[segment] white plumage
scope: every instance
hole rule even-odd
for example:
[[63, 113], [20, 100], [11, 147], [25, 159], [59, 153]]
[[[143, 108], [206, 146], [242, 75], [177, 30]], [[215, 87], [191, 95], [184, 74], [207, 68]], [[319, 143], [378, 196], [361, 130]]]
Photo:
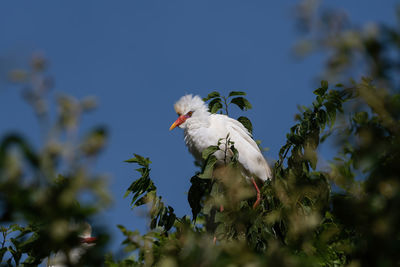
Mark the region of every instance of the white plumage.
[[[186, 144], [197, 161], [202, 162], [202, 151], [208, 147], [217, 144], [220, 139], [225, 139], [228, 133], [236, 148], [239, 154], [238, 160], [244, 170], [244, 174], [249, 180], [255, 178], [265, 181], [272, 178], [270, 169], [258, 146], [248, 131], [240, 122], [225, 115], [215, 114], [210, 113], [207, 106], [199, 96], [185, 95], [180, 100], [175, 103], [174, 107], [179, 116], [170, 129], [172, 129], [178, 126], [184, 130], [184, 136]], [[222, 151], [216, 151], [215, 155], [219, 161], [223, 161], [226, 154]]]

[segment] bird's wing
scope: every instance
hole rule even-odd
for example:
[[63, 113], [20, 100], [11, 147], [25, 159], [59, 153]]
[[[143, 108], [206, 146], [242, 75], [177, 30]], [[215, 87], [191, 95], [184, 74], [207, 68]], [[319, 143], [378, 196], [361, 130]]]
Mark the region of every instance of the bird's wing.
[[232, 128], [228, 130], [231, 132], [237, 133], [242, 138], [246, 141], [247, 144], [251, 146], [256, 150], [260, 151], [260, 150], [257, 144], [252, 137], [252, 135], [243, 125], [243, 124], [236, 120], [228, 117], [229, 119], [229, 128]]
[[260, 150], [258, 146], [247, 129], [238, 121], [228, 117], [224, 115], [217, 115], [213, 115], [215, 122], [219, 124], [221, 128], [225, 128], [224, 136], [220, 136], [223, 138], [229, 133], [235, 147], [239, 153], [239, 161], [248, 172], [256, 176], [262, 180], [266, 180], [272, 177], [270, 168], [267, 163]]
[[261, 153], [259, 147], [253, 139], [251, 133], [244, 127], [242, 123], [225, 115], [217, 114], [213, 114], [209, 117], [211, 117], [211, 123], [216, 131], [217, 132], [213, 134], [219, 135], [219, 138], [225, 138], [228, 132], [232, 138], [236, 142], [241, 141], [246, 146], [250, 146], [257, 151]]

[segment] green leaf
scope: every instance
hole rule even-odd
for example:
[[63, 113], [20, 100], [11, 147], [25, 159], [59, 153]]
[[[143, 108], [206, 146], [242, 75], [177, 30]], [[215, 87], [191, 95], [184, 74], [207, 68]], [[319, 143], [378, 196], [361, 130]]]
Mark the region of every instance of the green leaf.
[[17, 265], [19, 265], [19, 262], [21, 258], [22, 254], [19, 250], [15, 250], [13, 247], [9, 246], [8, 249], [9, 252], [11, 253], [16, 264]]
[[3, 156], [6, 150], [13, 145], [16, 145], [21, 151], [26, 160], [32, 165], [32, 167], [36, 168], [39, 166], [39, 162], [40, 162], [39, 158], [36, 154], [33, 149], [24, 138], [17, 134], [12, 133], [7, 135], [6, 135], [0, 143], [0, 165], [1, 167], [4, 163], [3, 162], [4, 158]]
[[317, 115], [317, 120], [318, 118], [319, 125], [322, 130], [324, 129], [327, 121], [327, 113], [322, 109], [320, 109], [316, 115]]
[[126, 160], [125, 161], [125, 162], [132, 163], [137, 163], [142, 166], [147, 167], [148, 167], [150, 163], [151, 165], [151, 160], [150, 162], [149, 158], [145, 158], [137, 154], [134, 154], [134, 157], [130, 159]]
[[233, 156], [232, 156], [230, 164], [231, 164], [235, 165], [238, 161], [239, 157], [239, 153], [236, 148], [235, 148], [233, 144], [232, 144], [230, 148], [233, 154]]
[[132, 208], [141, 206], [149, 202], [149, 199], [147, 197], [148, 194], [146, 194], [135, 202], [133, 206], [132, 204]]
[[132, 208], [138, 206], [145, 204], [137, 201], [136, 201], [142, 194], [147, 193], [142, 197], [144, 197], [149, 193], [152, 191], [154, 191], [156, 188], [153, 183], [149, 178], [145, 179], [144, 178], [140, 178], [135, 182], [134, 189], [132, 189], [130, 190], [132, 194], [134, 194], [131, 201]]
[[35, 258], [36, 257], [29, 256], [29, 257], [25, 259], [22, 265], [25, 266], [31, 266], [35, 265], [35, 263], [39, 262], [37, 261], [41, 262], [43, 260], [39, 259]]
[[[24, 229], [24, 228], [17, 224], [14, 224], [10, 226], [10, 229], [13, 231], [23, 231]], [[59, 176], [61, 176], [60, 174]]]
[[125, 226], [119, 224], [118, 223], [117, 228], [119, 228], [121, 232], [125, 235], [126, 232], [127, 234], [127, 230]]
[[325, 141], [330, 135], [331, 137], [332, 132], [328, 132], [324, 134], [323, 134], [320, 139], [320, 141], [321, 143]]
[[230, 103], [232, 103], [236, 105], [242, 110], [247, 110], [252, 108], [252, 106], [248, 100], [242, 97], [235, 97], [237, 98], [233, 98]]
[[32, 236], [25, 241], [20, 243], [18, 247], [21, 248], [29, 246], [31, 244], [36, 241], [40, 238], [39, 234], [35, 233]]
[[321, 88], [325, 89], [326, 91], [328, 88], [328, 82], [326, 80], [322, 80], [321, 83]]
[[313, 93], [319, 96], [323, 96], [325, 94], [326, 90], [322, 88], [319, 88], [315, 90], [314, 89]]
[[172, 207], [168, 206], [168, 212], [166, 216], [165, 217], [165, 223], [163, 224], [165, 231], [169, 231], [172, 227], [174, 224], [176, 219], [176, 215], [174, 213], [174, 209]]
[[218, 110], [220, 110], [223, 106], [221, 102], [221, 98], [216, 98], [214, 99], [210, 102], [208, 106], [210, 111], [210, 112], [214, 114], [218, 112]]
[[288, 136], [287, 137], [291, 143], [298, 145], [302, 144], [304, 140], [302, 136], [294, 134]]
[[246, 117], [242, 116], [237, 119], [240, 123], [242, 123], [244, 127], [248, 130], [250, 134], [252, 134], [253, 128], [251, 121]]
[[214, 91], [210, 93], [209, 93], [207, 97], [202, 99], [204, 100], [202, 101], [208, 101], [208, 100], [213, 98], [220, 97], [220, 96], [219, 92], [215, 91]]
[[1, 249], [0, 247], [0, 262], [3, 262], [3, 260], [2, 260], [4, 255], [7, 251], [7, 248], [6, 247], [2, 247]]
[[319, 96], [323, 96], [328, 89], [328, 82], [323, 80], [322, 82], [321, 80], [321, 87], [315, 90], [313, 93]]
[[157, 218], [153, 218], [150, 223], [150, 229], [155, 229], [157, 225]]
[[222, 192], [223, 194], [223, 188], [221, 184], [221, 183], [216, 182], [214, 183], [213, 184], [211, 189], [210, 196], [211, 196], [215, 198], [218, 198], [219, 197]]
[[222, 103], [219, 102], [214, 105], [213, 106], [210, 112], [214, 114], [218, 112], [219, 110], [223, 108], [223, 107]]
[[203, 150], [202, 153], [202, 158], [205, 160], [207, 160], [208, 157], [220, 149], [219, 148], [218, 146], [209, 146], [209, 147]]
[[242, 95], [246, 95], [246, 93], [241, 91], [232, 91], [230, 92], [228, 97]]
[[336, 111], [334, 110], [332, 110], [327, 113], [329, 120], [330, 129], [332, 129], [335, 123], [336, 119]]
[[207, 179], [212, 178], [213, 170], [214, 170], [214, 166], [217, 162], [217, 158], [213, 155], [209, 156], [205, 164], [205, 166], [202, 173], [198, 175], [199, 178], [203, 178]]
[[188, 201], [192, 210], [193, 220], [195, 221], [198, 215], [202, 208], [202, 204], [201, 202], [206, 193], [212, 188], [210, 188], [212, 184], [210, 179], [202, 179], [196, 176], [193, 176], [190, 181], [191, 182], [191, 186], [188, 193]]

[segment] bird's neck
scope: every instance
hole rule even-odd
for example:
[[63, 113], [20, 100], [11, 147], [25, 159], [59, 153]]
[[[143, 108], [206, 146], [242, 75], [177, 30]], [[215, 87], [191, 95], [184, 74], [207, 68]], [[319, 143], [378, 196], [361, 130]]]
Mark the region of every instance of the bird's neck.
[[190, 119], [190, 120], [187, 121], [187, 128], [193, 128], [204, 127], [208, 127], [210, 124], [210, 113], [206, 110], [198, 110], [200, 111], [196, 111]]

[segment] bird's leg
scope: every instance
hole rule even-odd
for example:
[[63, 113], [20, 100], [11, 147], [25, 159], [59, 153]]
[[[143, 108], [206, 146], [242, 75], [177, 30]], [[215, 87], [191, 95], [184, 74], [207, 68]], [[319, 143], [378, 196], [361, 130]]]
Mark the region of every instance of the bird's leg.
[[251, 178], [251, 180], [257, 192], [257, 197], [256, 201], [253, 205], [253, 209], [254, 209], [259, 205], [261, 198], [260, 191], [254, 179], [255, 178]]

